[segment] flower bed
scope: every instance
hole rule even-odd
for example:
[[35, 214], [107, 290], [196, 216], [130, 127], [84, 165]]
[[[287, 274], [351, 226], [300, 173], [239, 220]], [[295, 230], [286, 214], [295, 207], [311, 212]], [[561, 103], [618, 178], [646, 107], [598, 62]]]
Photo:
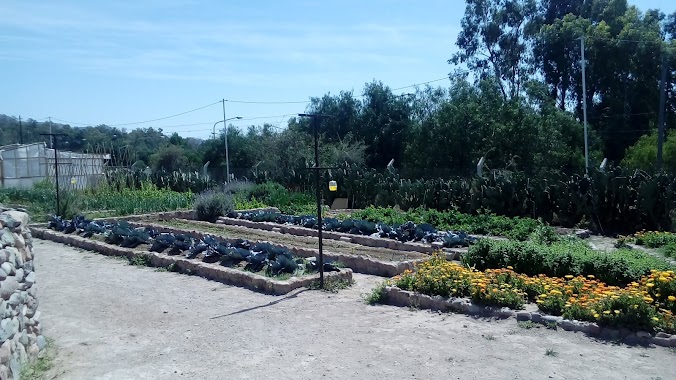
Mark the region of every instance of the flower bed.
[[664, 271], [656, 270], [625, 287], [610, 286], [596, 279], [593, 275], [581, 276], [548, 277], [543, 275], [533, 277], [517, 273], [511, 267], [481, 271], [446, 261], [444, 257], [435, 254], [432, 258], [416, 265], [415, 271], [407, 271], [391, 280], [399, 288], [432, 296], [453, 297], [469, 297], [475, 302], [488, 305], [521, 309], [526, 302], [534, 302], [542, 312], [575, 320], [594, 322], [602, 326], [621, 327], [652, 332], [661, 331], [676, 334], [676, 276], [672, 270]]

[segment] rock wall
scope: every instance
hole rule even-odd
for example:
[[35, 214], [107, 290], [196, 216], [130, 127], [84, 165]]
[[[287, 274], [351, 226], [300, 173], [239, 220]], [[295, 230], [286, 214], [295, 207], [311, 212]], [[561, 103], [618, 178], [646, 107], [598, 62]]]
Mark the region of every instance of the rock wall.
[[39, 352], [46, 346], [46, 340], [42, 334], [39, 321], [40, 317], [36, 295], [35, 276], [33, 260], [32, 239], [31, 233], [28, 227], [30, 217], [24, 212], [0, 208], [0, 342], [0, 379], [9, 379], [18, 378], [22, 366], [28, 362], [37, 359]]

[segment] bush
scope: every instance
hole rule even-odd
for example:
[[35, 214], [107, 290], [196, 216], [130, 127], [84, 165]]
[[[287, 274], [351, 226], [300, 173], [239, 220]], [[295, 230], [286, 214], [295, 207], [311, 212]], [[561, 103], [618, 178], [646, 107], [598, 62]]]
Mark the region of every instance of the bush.
[[209, 191], [198, 195], [194, 203], [194, 207], [197, 219], [204, 221], [214, 222], [221, 216], [223, 216], [234, 210], [234, 204], [231, 195], [221, 192]]
[[497, 241], [488, 239], [481, 239], [478, 243], [470, 247], [468, 253], [463, 256], [462, 262], [466, 265], [482, 270], [497, 268], [513, 267], [516, 272], [528, 275], [544, 275], [558, 277], [569, 275], [592, 275], [610, 285], [625, 285], [638, 280], [643, 276], [648, 275], [652, 269], [669, 269], [670, 265], [660, 259], [643, 252], [635, 250], [622, 249], [609, 253], [596, 251], [587, 246], [584, 242], [575, 240], [563, 241], [549, 245], [539, 244], [532, 242]]
[[671, 244], [676, 244], [676, 233], [651, 231], [649, 232], [640, 232], [634, 235], [635, 239], [637, 245], [643, 245], [650, 248], [659, 248]]

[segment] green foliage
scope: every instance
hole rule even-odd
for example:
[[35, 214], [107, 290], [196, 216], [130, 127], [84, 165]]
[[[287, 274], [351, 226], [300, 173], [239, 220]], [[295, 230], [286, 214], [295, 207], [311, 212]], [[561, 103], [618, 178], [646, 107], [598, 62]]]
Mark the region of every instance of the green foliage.
[[[657, 153], [657, 131], [652, 131], [651, 133], [643, 136], [633, 145], [627, 149], [622, 165], [632, 169], [638, 169], [650, 172], [656, 169]], [[676, 173], [676, 137], [670, 136], [665, 141], [663, 147], [663, 169], [669, 172]]]
[[611, 285], [626, 285], [633, 281], [637, 281], [643, 276], [649, 274], [651, 269], [665, 270], [671, 268], [665, 261], [638, 250], [621, 249], [608, 253], [593, 250], [583, 242], [571, 240], [554, 243], [550, 245], [544, 245], [531, 242], [497, 241], [482, 238], [478, 243], [470, 247], [468, 253], [462, 257], [462, 263], [480, 270], [502, 268], [510, 266], [517, 272], [532, 276], [541, 274], [553, 277], [563, 277], [567, 275], [593, 275], [600, 280]]
[[[616, 168], [605, 172], [591, 171], [588, 176], [551, 173], [532, 178], [522, 173], [493, 171], [481, 177], [465, 178], [441, 178], [412, 181], [404, 178], [395, 170], [382, 172], [355, 167], [345, 167], [333, 172], [332, 178], [340, 184], [339, 192], [350, 199], [352, 209], [372, 205], [379, 207], [391, 207], [398, 205], [406, 211], [419, 207], [437, 210], [455, 210], [464, 214], [477, 214], [486, 220], [481, 223], [505, 222], [492, 218], [490, 214], [518, 217], [537, 218], [549, 223], [572, 227], [585, 219], [592, 222], [594, 228], [602, 231], [631, 232], [642, 229], [670, 230], [672, 222], [671, 210], [676, 209], [676, 176], [662, 173], [653, 175]], [[451, 220], [449, 224], [458, 225], [458, 221]], [[520, 233], [522, 240], [525, 234]]]
[[287, 188], [277, 183], [271, 182], [267, 182], [256, 186], [249, 191], [247, 198], [250, 201], [256, 200], [261, 202], [266, 205], [279, 208], [282, 213], [296, 215], [316, 214], [316, 202], [314, 198], [307, 194], [295, 192], [290, 192]]
[[341, 290], [348, 288], [354, 284], [354, 280], [350, 280], [341, 278], [325, 278], [324, 285], [324, 289], [320, 288], [320, 284], [318, 280], [313, 282], [309, 286], [308, 284], [308, 289], [313, 290], [321, 290], [332, 293], [337, 293]]
[[211, 191], [210, 191], [197, 195], [194, 205], [195, 212], [198, 220], [214, 222], [221, 216], [225, 216], [226, 215], [234, 210], [234, 205], [232, 195], [223, 192]]
[[135, 266], [150, 266], [150, 255], [144, 254], [136, 254], [129, 259], [129, 264]]
[[364, 296], [364, 302], [369, 305], [375, 305], [384, 302], [387, 295], [385, 288], [386, 284], [384, 282], [377, 285], [371, 291], [371, 292]]
[[643, 245], [650, 248], [659, 248], [667, 245], [676, 243], [676, 233], [668, 232], [652, 231], [647, 232], [640, 232], [634, 235], [635, 240], [637, 245]]
[[662, 253], [667, 257], [670, 257], [676, 259], [676, 242], [672, 242], [665, 245], [661, 248]]

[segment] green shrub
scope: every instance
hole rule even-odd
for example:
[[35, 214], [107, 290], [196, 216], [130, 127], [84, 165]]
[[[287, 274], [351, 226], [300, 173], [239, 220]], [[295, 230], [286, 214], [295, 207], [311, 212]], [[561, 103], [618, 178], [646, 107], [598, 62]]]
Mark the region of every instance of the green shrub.
[[642, 245], [646, 246], [650, 248], [658, 248], [669, 244], [676, 243], [676, 233], [651, 231], [652, 232], [641, 232], [634, 235], [635, 239], [637, 245]]
[[676, 243], [669, 243], [661, 248], [662, 253], [667, 257], [676, 258]]
[[608, 253], [593, 250], [583, 242], [572, 240], [557, 242], [551, 245], [539, 244], [532, 242], [498, 241], [487, 239], [481, 239], [478, 243], [470, 247], [468, 253], [463, 256], [462, 260], [463, 264], [474, 267], [479, 270], [502, 268], [510, 266], [517, 272], [532, 276], [540, 274], [555, 277], [562, 277], [566, 275], [593, 275], [600, 280], [610, 285], [625, 285], [633, 281], [637, 281], [643, 276], [649, 274], [651, 269], [667, 270], [671, 266], [663, 260], [637, 250], [621, 249]]
[[231, 195], [222, 192], [208, 191], [197, 196], [194, 205], [196, 216], [198, 220], [214, 222], [218, 219], [218, 217], [225, 215], [234, 210], [234, 204]]

